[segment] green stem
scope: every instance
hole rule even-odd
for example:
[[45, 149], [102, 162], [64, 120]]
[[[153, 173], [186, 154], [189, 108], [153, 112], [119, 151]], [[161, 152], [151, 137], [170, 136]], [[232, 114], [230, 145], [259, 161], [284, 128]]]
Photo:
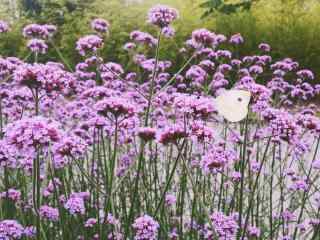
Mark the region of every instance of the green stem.
[[163, 193], [162, 192], [161, 197], [156, 209], [156, 210], [153, 215], [156, 216], [161, 207], [164, 200], [166, 194], [169, 188], [173, 177], [177, 167], [178, 161], [179, 160], [182, 153], [182, 151], [186, 143], [186, 140], [184, 140], [178, 152], [178, 154], [174, 163], [174, 165], [171, 171], [168, 179], [165, 186]]

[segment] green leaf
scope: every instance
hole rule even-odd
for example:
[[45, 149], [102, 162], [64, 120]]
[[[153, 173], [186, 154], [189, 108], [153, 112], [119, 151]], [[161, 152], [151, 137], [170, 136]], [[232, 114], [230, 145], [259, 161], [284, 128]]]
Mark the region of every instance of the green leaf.
[[216, 9], [223, 4], [223, 0], [210, 0], [208, 1], [201, 4], [200, 3], [200, 7], [204, 8], [215, 9]]

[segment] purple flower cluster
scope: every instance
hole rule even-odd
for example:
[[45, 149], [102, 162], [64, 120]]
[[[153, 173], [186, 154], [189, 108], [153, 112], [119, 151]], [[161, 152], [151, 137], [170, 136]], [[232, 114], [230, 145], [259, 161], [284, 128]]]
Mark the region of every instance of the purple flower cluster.
[[33, 118], [25, 118], [8, 125], [5, 132], [5, 140], [10, 147], [12, 151], [16, 151], [22, 158], [20, 160], [22, 165], [26, 166], [30, 164], [35, 157], [40, 148], [45, 152], [50, 145], [60, 140], [61, 136], [61, 132], [55, 124], [51, 123], [46, 119], [42, 117], [37, 117]]
[[157, 39], [154, 38], [151, 34], [144, 32], [142, 32], [137, 30], [130, 33], [130, 39], [137, 43], [142, 44], [148, 45], [148, 46], [152, 47], [156, 45], [157, 45]]
[[180, 140], [187, 137], [188, 135], [188, 134], [183, 126], [175, 124], [175, 125], [168, 126], [160, 132], [158, 138], [158, 142], [163, 144], [165, 145], [171, 143], [177, 144], [179, 141]]
[[58, 209], [45, 205], [43, 206], [41, 206], [39, 210], [39, 213], [41, 217], [42, 218], [46, 220], [55, 222], [59, 220], [59, 213]]
[[99, 49], [103, 47], [103, 39], [96, 35], [88, 35], [79, 39], [76, 44], [76, 49], [79, 53], [80, 55], [84, 56], [88, 54], [95, 54]]
[[23, 36], [26, 38], [31, 38], [46, 39], [52, 36], [56, 31], [57, 30], [55, 26], [46, 24], [45, 25], [35, 24], [30, 24], [26, 26], [25, 26], [23, 30]]
[[238, 33], [232, 36], [231, 37], [229, 41], [231, 43], [237, 45], [241, 44], [245, 41], [244, 40], [240, 33]]
[[228, 164], [229, 164], [233, 163], [236, 159], [236, 154], [234, 151], [226, 149], [225, 148], [223, 144], [219, 144], [216, 146], [212, 146], [207, 154], [202, 157], [200, 164], [202, 169], [204, 173], [216, 172], [217, 170], [222, 169]]
[[214, 230], [217, 235], [219, 240], [234, 240], [236, 237], [237, 231], [239, 227], [236, 220], [237, 216], [237, 214], [235, 214], [231, 216], [227, 216], [220, 212], [215, 212], [210, 216]]
[[71, 160], [75, 158], [79, 159], [83, 156], [87, 149], [87, 145], [84, 141], [84, 140], [76, 136], [64, 136], [66, 137], [62, 137], [60, 141], [56, 142], [52, 147], [54, 166], [56, 168], [62, 168], [67, 165], [70, 161], [68, 160]]
[[168, 6], [162, 5], [157, 5], [150, 9], [148, 15], [148, 22], [161, 28], [168, 27], [172, 22], [178, 18], [178, 11], [175, 9]]
[[7, 22], [0, 20], [0, 33], [5, 33], [9, 31], [9, 26]]
[[4, 221], [0, 221], [0, 238], [5, 240], [14, 239], [12, 240], [18, 239], [22, 239], [22, 238], [24, 234], [24, 229], [22, 225], [20, 224], [15, 220], [2, 220]]
[[95, 19], [91, 22], [91, 28], [96, 31], [100, 33], [105, 33], [109, 31], [110, 24], [109, 23], [109, 22], [103, 19], [99, 18]]
[[23, 64], [19, 66], [14, 70], [13, 77], [14, 81], [19, 85], [26, 86], [32, 89], [35, 88], [39, 90], [44, 90], [48, 94], [55, 92], [61, 92], [66, 91], [74, 86], [75, 82], [75, 77], [70, 73], [64, 70], [61, 66], [53, 64], [47, 63], [46, 65], [42, 64]]
[[36, 53], [45, 54], [47, 52], [48, 48], [48, 47], [44, 40], [40, 39], [30, 39], [27, 44], [27, 46], [31, 52]]
[[153, 140], [156, 138], [156, 129], [151, 127], [143, 127], [138, 130], [138, 136], [144, 140], [144, 141], [148, 141]]
[[211, 46], [216, 43], [216, 34], [206, 29], [197, 29], [192, 32], [192, 39], [193, 43], [199, 46]]
[[134, 239], [137, 240], [156, 240], [157, 238], [157, 236], [159, 225], [153, 218], [147, 215], [145, 215], [136, 219], [132, 225], [135, 231], [135, 234]]
[[77, 195], [73, 195], [68, 199], [64, 205], [64, 208], [69, 211], [69, 212], [71, 215], [75, 215], [79, 214], [80, 215], [84, 215], [86, 211], [85, 207], [85, 203], [83, 198], [81, 196]]
[[124, 118], [132, 117], [135, 113], [135, 109], [133, 105], [132, 105], [125, 99], [111, 97], [104, 100], [99, 101], [96, 105], [95, 107], [97, 111], [98, 114], [101, 115], [105, 117], [110, 117], [110, 114], [117, 118], [121, 117]]
[[18, 190], [10, 188], [8, 191], [0, 193], [0, 198], [5, 198], [9, 199], [14, 202], [17, 202], [21, 200], [21, 192]]
[[284, 112], [277, 112], [277, 115], [276, 113], [273, 119], [272, 118], [269, 125], [272, 136], [276, 138], [280, 138], [282, 140], [287, 141], [292, 143], [293, 142], [297, 141], [299, 136], [300, 136], [301, 130], [299, 126], [296, 122], [293, 116], [288, 113]]

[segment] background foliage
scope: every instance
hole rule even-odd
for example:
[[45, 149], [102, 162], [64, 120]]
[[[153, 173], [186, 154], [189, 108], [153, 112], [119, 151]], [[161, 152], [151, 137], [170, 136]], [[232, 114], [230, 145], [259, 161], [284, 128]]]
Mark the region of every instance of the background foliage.
[[[12, 26], [12, 31], [0, 38], [0, 54], [6, 56], [13, 55], [24, 57], [27, 53], [21, 37], [21, 29], [28, 23], [34, 22], [43, 23], [52, 23], [58, 25], [59, 32], [55, 39], [55, 47], [59, 48], [63, 55], [72, 66], [80, 59], [74, 48], [76, 39], [90, 31], [88, 24], [93, 17], [101, 17], [107, 19], [112, 25], [110, 37], [106, 41], [103, 53], [105, 59], [112, 61], [126, 60], [126, 54], [122, 48], [123, 44], [128, 40], [130, 31], [138, 29], [150, 31], [154, 33], [152, 28], [145, 23], [145, 15], [148, 8], [156, 3], [168, 4], [179, 9], [181, 17], [175, 25], [177, 32], [174, 41], [170, 40], [165, 42], [162, 46], [161, 57], [175, 61], [175, 68], [179, 68], [180, 60], [176, 53], [179, 48], [183, 46], [183, 42], [191, 33], [192, 29], [204, 27], [229, 36], [235, 33], [241, 33], [246, 41], [238, 51], [248, 54], [255, 52], [259, 42], [266, 42], [272, 45], [274, 58], [290, 57], [299, 61], [303, 67], [311, 68], [318, 76], [320, 72], [320, 14], [320, 3], [316, 0], [238, 0], [231, 1], [223, 0], [112, 0], [106, 1], [102, 0], [1, 0], [0, 5], [0, 18], [9, 21]], [[49, 53], [46, 57], [52, 60], [59, 60], [57, 53], [51, 45]], [[319, 78], [315, 79], [319, 83]]]

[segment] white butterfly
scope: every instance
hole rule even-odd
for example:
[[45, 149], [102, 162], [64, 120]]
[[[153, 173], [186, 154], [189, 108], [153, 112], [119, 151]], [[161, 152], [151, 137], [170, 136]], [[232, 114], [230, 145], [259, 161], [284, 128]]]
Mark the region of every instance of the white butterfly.
[[226, 119], [231, 122], [238, 122], [245, 118], [247, 116], [248, 112], [248, 106], [250, 101], [251, 95], [251, 93], [247, 91], [243, 90], [228, 90], [219, 95], [215, 100], [215, 104], [218, 112], [221, 115]]

